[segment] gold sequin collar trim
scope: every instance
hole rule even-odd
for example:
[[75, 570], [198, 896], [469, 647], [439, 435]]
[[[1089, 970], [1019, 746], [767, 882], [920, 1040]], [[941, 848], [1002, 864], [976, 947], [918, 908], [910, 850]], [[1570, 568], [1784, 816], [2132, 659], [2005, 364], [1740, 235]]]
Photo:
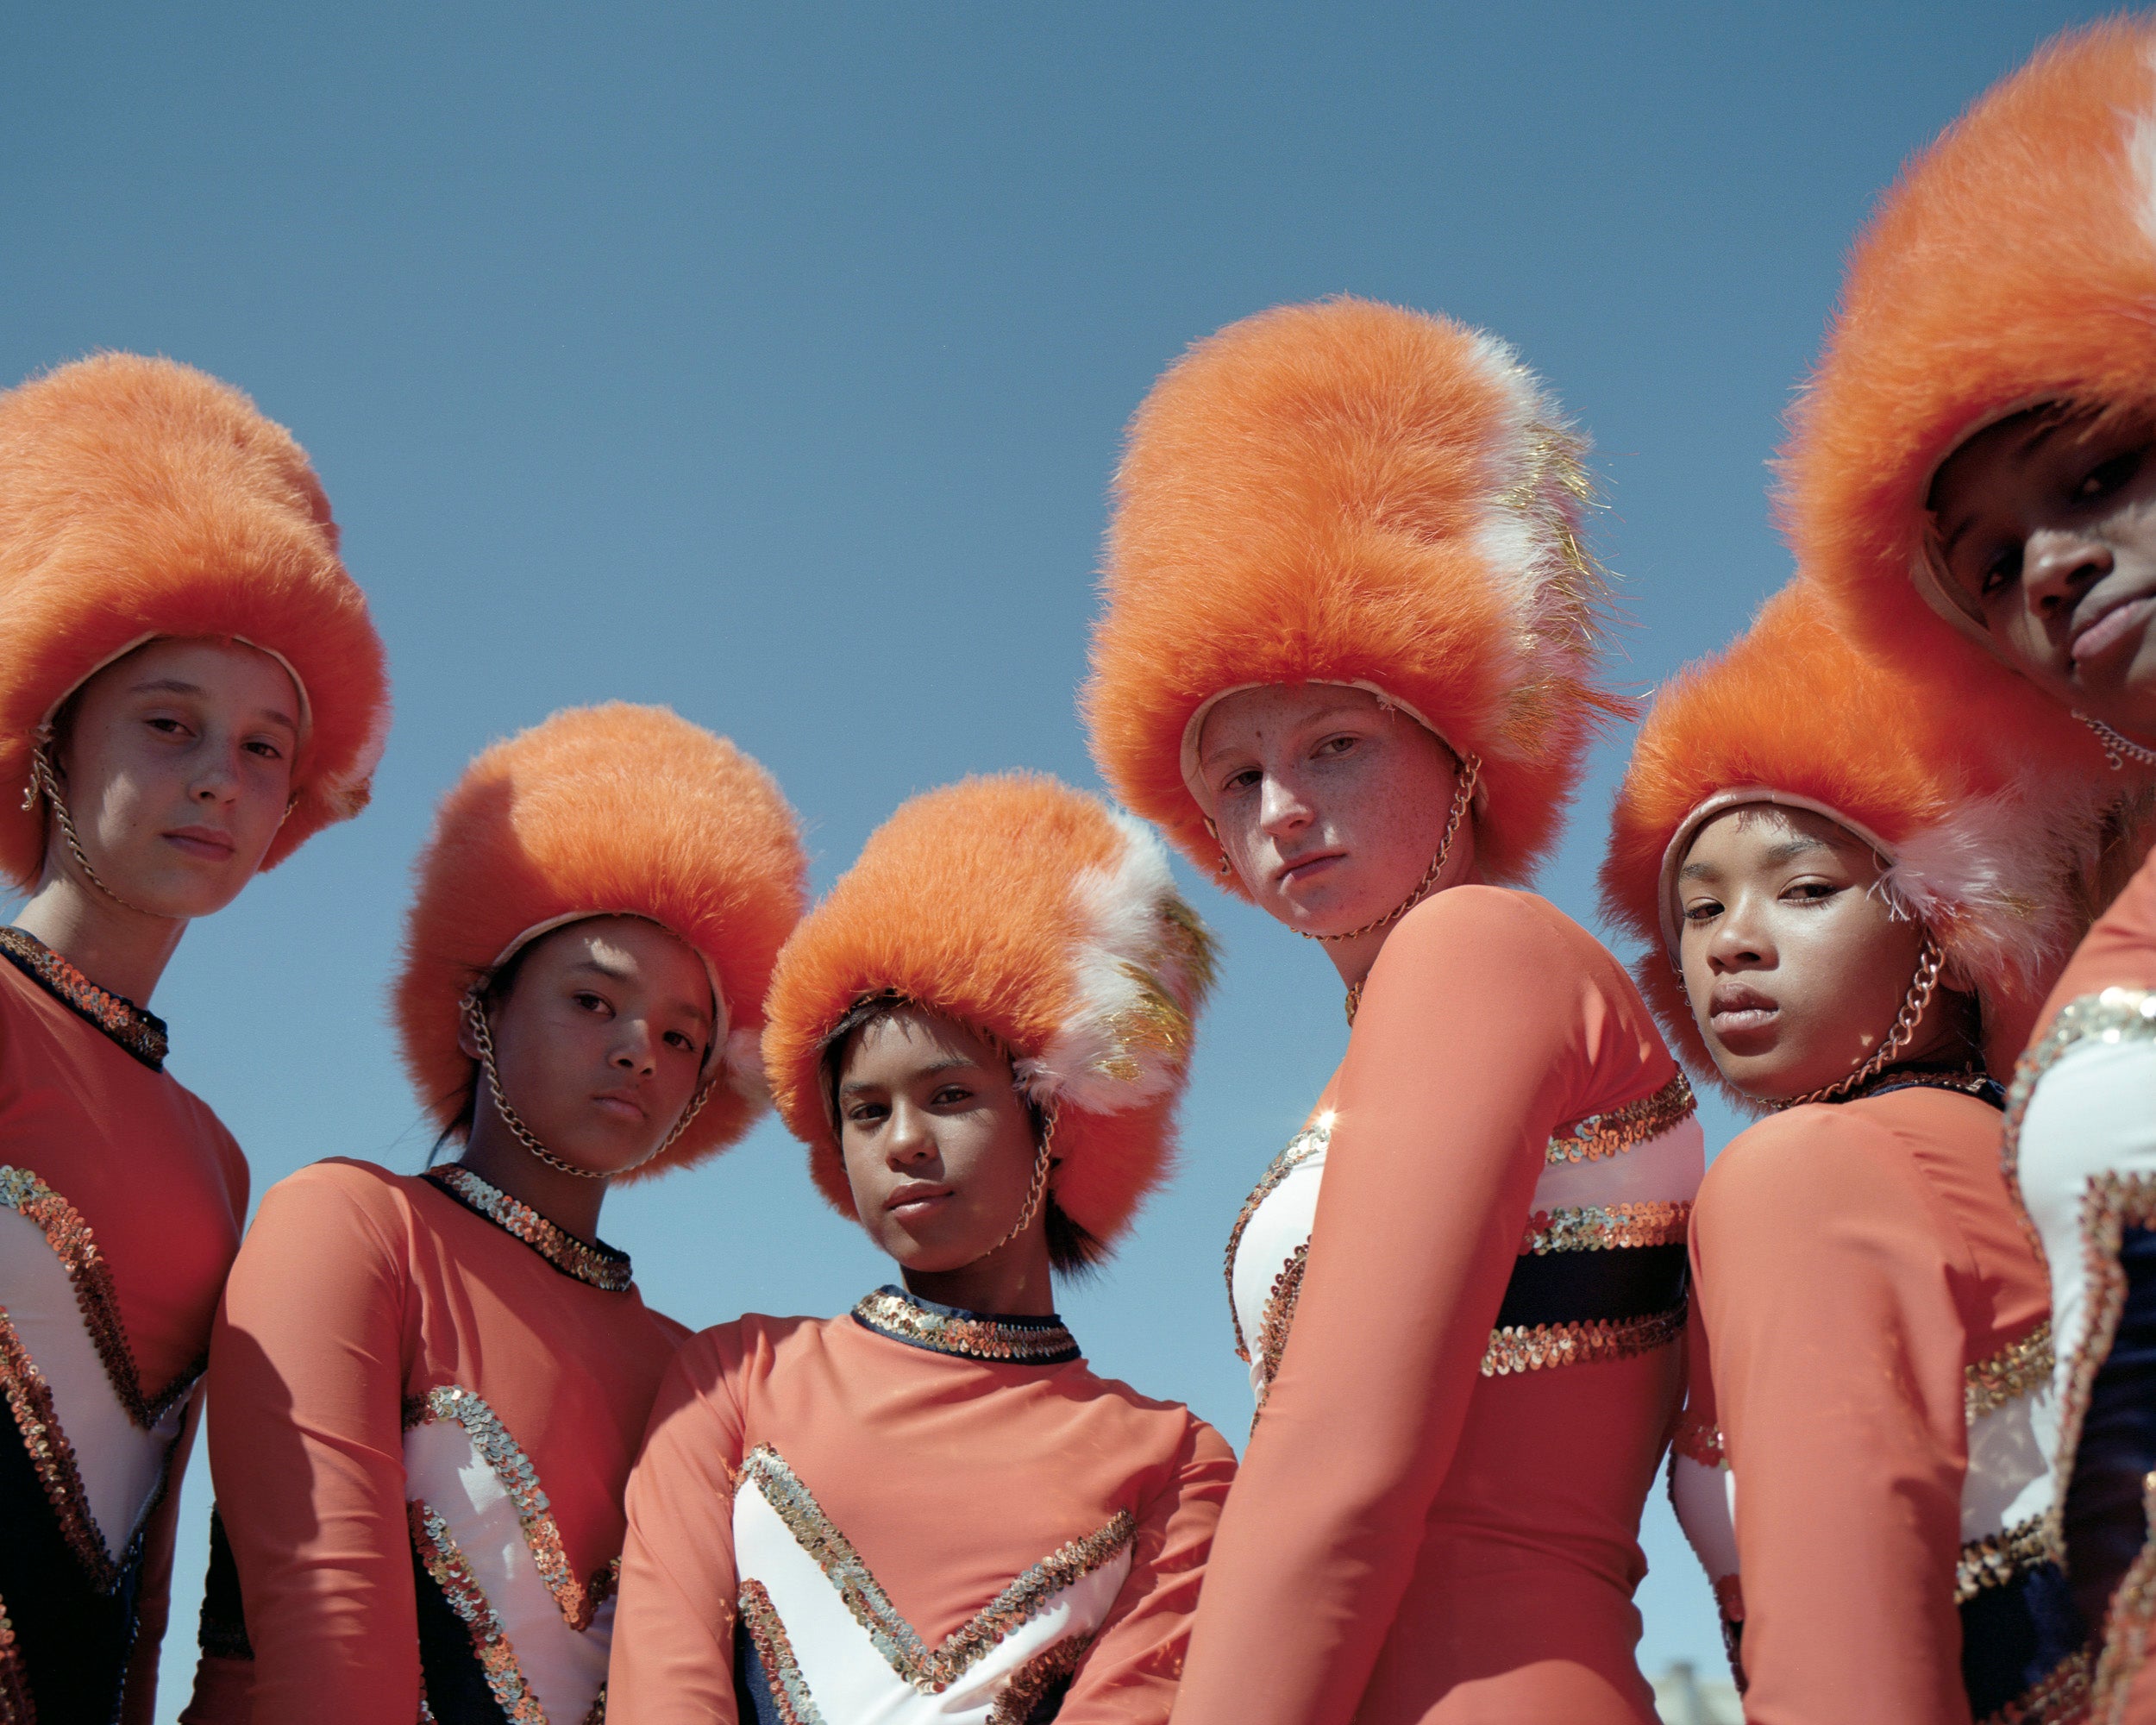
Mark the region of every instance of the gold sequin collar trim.
[[1695, 1112], [1695, 1100], [1686, 1076], [1680, 1070], [1668, 1083], [1648, 1096], [1599, 1114], [1591, 1114], [1574, 1122], [1550, 1139], [1545, 1154], [1546, 1164], [1555, 1166], [1620, 1155], [1675, 1127]]
[[1225, 1251], [1224, 1271], [1228, 1288], [1230, 1311], [1237, 1358], [1249, 1364], [1250, 1355], [1233, 1299], [1234, 1267], [1240, 1244], [1249, 1224], [1267, 1197], [1280, 1186], [1295, 1167], [1327, 1148], [1335, 1115], [1329, 1109], [1319, 1115], [1313, 1123], [1295, 1135], [1274, 1159], [1244, 1203], [1232, 1227]]
[[128, 1000], [91, 982], [73, 963], [26, 932], [12, 926], [0, 927], [0, 955], [58, 1000], [152, 1070], [161, 1071], [169, 1050], [168, 1027], [164, 1020]]
[[563, 1273], [610, 1293], [629, 1290], [634, 1282], [630, 1256], [602, 1243], [587, 1242], [571, 1234], [460, 1164], [427, 1170], [424, 1178], [468, 1209], [519, 1239]]
[[1075, 1339], [1057, 1317], [1038, 1318], [975, 1314], [924, 1301], [898, 1287], [886, 1286], [862, 1298], [850, 1314], [862, 1327], [894, 1340], [931, 1352], [996, 1364], [1030, 1365], [1062, 1364], [1081, 1358]]
[[1667, 1245], [1684, 1242], [1692, 1207], [1689, 1201], [1641, 1201], [1606, 1207], [1564, 1208], [1531, 1213], [1520, 1244], [1519, 1256]]
[[2054, 1362], [2051, 1327], [2048, 1320], [2040, 1321], [2030, 1332], [1988, 1358], [1965, 1366], [1965, 1414], [1970, 1423], [2049, 1382]]
[[1682, 1306], [1671, 1311], [1620, 1320], [1583, 1320], [1547, 1325], [1503, 1327], [1494, 1329], [1480, 1369], [1482, 1376], [1492, 1377], [1572, 1365], [1606, 1363], [1644, 1354], [1677, 1341], [1684, 1332], [1685, 1314]]
[[931, 1650], [897, 1610], [850, 1543], [775, 1449], [758, 1445], [745, 1456], [736, 1486], [756, 1489], [826, 1577], [893, 1672], [923, 1695], [940, 1694], [1021, 1625], [1037, 1616], [1052, 1597], [1108, 1563], [1133, 1542], [1138, 1524], [1129, 1509], [1120, 1509], [1098, 1531], [1068, 1544], [1024, 1571], [981, 1611]]

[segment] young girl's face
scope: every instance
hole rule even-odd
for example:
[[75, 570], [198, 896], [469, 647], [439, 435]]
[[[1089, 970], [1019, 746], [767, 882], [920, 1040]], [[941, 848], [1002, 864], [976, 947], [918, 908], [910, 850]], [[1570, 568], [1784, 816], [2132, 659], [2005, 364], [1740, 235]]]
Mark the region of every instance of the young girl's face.
[[[1343, 933], [1390, 912], [1413, 891], [1438, 851], [1457, 783], [1457, 763], [1447, 747], [1421, 724], [1359, 687], [1297, 683], [1241, 690], [1223, 698], [1206, 716], [1198, 743], [1198, 772], [1224, 852], [1258, 906], [1293, 929], [1318, 936]], [[1473, 823], [1463, 821], [1441, 885], [1473, 876]]]
[[1941, 467], [1930, 497], [1949, 595], [1981, 627], [1995, 653], [2062, 702], [2107, 722], [2139, 742], [2156, 739], [2156, 442], [2146, 424], [2106, 424], [2054, 411], [2031, 411], [1991, 426], [1961, 446]]
[[[691, 949], [656, 924], [635, 917], [599, 917], [569, 924], [531, 943], [505, 997], [492, 1007], [491, 1032], [504, 1091], [533, 1133], [557, 1157], [598, 1173], [618, 1173], [645, 1161], [664, 1140], [706, 1076], [705, 1056], [717, 1032], [711, 985], [701, 960]], [[478, 1057], [468, 1026], [463, 1038], [465, 1053]], [[490, 1106], [482, 1077], [478, 1106]]]
[[992, 1250], [1024, 1212], [1039, 1151], [1031, 1115], [1014, 1087], [1009, 1062], [993, 1044], [962, 1026], [918, 1008], [902, 1007], [874, 1019], [853, 1037], [841, 1063], [837, 1096], [842, 1150], [857, 1215], [880, 1248], [910, 1272], [931, 1273], [962, 1269]]
[[[158, 916], [193, 919], [223, 908], [256, 873], [285, 817], [299, 737], [299, 697], [291, 675], [274, 658], [252, 647], [222, 641], [166, 639], [144, 645], [91, 677], [77, 699], [57, 756], [63, 797], [97, 874], [121, 900]], [[74, 867], [56, 820], [47, 823], [47, 875], [64, 875]]]
[[1704, 825], [1691, 844], [1676, 884], [1683, 976], [1695, 1021], [1719, 1069], [1736, 1088], [1767, 1102], [1808, 1093], [1847, 1076], [1874, 1052], [1890, 1030], [1910, 985], [1922, 942], [1921, 925], [1896, 916], [1873, 887], [1882, 870], [1871, 849], [1834, 822], [1808, 811], [1754, 804], [1727, 811]]

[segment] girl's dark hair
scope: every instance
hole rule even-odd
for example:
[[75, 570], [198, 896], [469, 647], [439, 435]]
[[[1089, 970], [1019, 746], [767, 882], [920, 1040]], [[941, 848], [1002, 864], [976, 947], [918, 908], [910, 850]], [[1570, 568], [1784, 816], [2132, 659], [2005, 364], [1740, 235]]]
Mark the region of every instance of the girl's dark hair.
[[[429, 1151], [427, 1164], [429, 1167], [448, 1145], [467, 1139], [474, 1119], [479, 1071], [478, 1061], [469, 1061], [465, 1080], [450, 1099], [455, 1106], [449, 1120], [437, 1135]], [[537, 941], [527, 941], [495, 968], [474, 975], [473, 981], [482, 1009], [491, 1015], [510, 996], [526, 957]]]
[[[837, 1095], [845, 1062], [859, 1038], [872, 1026], [906, 1010], [934, 1012], [902, 995], [884, 993], [858, 999], [829, 1031], [822, 1044], [818, 1069], [819, 1085], [834, 1133], [843, 1136]], [[1051, 1270], [1065, 1277], [1082, 1276], [1094, 1270], [1107, 1254], [1102, 1243], [1063, 1212], [1051, 1189], [1044, 1200], [1043, 1215]], [[1013, 1088], [1025, 1108], [1037, 1151], [1048, 1129], [1048, 1116], [1034, 1100], [1018, 1087], [1013, 1077]], [[991, 1033], [975, 1026], [967, 1026], [995, 1047], [1009, 1066], [1010, 1051]]]

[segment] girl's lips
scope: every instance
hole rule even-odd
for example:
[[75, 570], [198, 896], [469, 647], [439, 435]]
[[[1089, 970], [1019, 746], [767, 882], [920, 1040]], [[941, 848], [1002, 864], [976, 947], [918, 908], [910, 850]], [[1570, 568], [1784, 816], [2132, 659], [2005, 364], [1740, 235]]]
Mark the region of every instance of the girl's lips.
[[887, 1214], [897, 1217], [912, 1219], [924, 1214], [954, 1195], [949, 1188], [901, 1188], [885, 1202]]
[[1777, 1014], [1778, 1008], [1749, 1005], [1745, 1007], [1715, 1011], [1710, 1014], [1710, 1020], [1718, 1035], [1726, 1036], [1766, 1028]]
[[2131, 637], [2147, 624], [2152, 613], [2156, 613], [2156, 595], [2143, 595], [2113, 606], [2074, 636], [2070, 646], [2070, 656], [2077, 665], [2085, 664], [2109, 652]]
[[188, 828], [167, 831], [161, 836], [186, 855], [204, 860], [220, 862], [229, 860], [236, 847], [231, 838], [207, 829]]
[[621, 1120], [641, 1121], [648, 1118], [647, 1112], [638, 1101], [624, 1093], [610, 1092], [596, 1095], [592, 1100], [601, 1108]]
[[1282, 885], [1304, 883], [1331, 866], [1345, 861], [1344, 853], [1327, 853], [1294, 862], [1283, 869], [1281, 877]]

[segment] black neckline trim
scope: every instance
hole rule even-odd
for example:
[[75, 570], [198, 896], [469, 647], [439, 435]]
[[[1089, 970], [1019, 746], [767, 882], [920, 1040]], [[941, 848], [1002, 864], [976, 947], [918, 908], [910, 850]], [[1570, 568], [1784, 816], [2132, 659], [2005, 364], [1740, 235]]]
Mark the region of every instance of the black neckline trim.
[[1060, 1318], [983, 1314], [947, 1306], [917, 1296], [899, 1286], [887, 1284], [859, 1301], [850, 1314], [856, 1322], [875, 1334], [923, 1351], [1001, 1364], [1044, 1366], [1066, 1364], [1082, 1357], [1077, 1342]]
[[0, 927], [0, 955], [56, 1000], [151, 1070], [161, 1073], [169, 1051], [169, 1028], [165, 1021], [147, 1009], [90, 980], [74, 963], [24, 930], [11, 925]]

